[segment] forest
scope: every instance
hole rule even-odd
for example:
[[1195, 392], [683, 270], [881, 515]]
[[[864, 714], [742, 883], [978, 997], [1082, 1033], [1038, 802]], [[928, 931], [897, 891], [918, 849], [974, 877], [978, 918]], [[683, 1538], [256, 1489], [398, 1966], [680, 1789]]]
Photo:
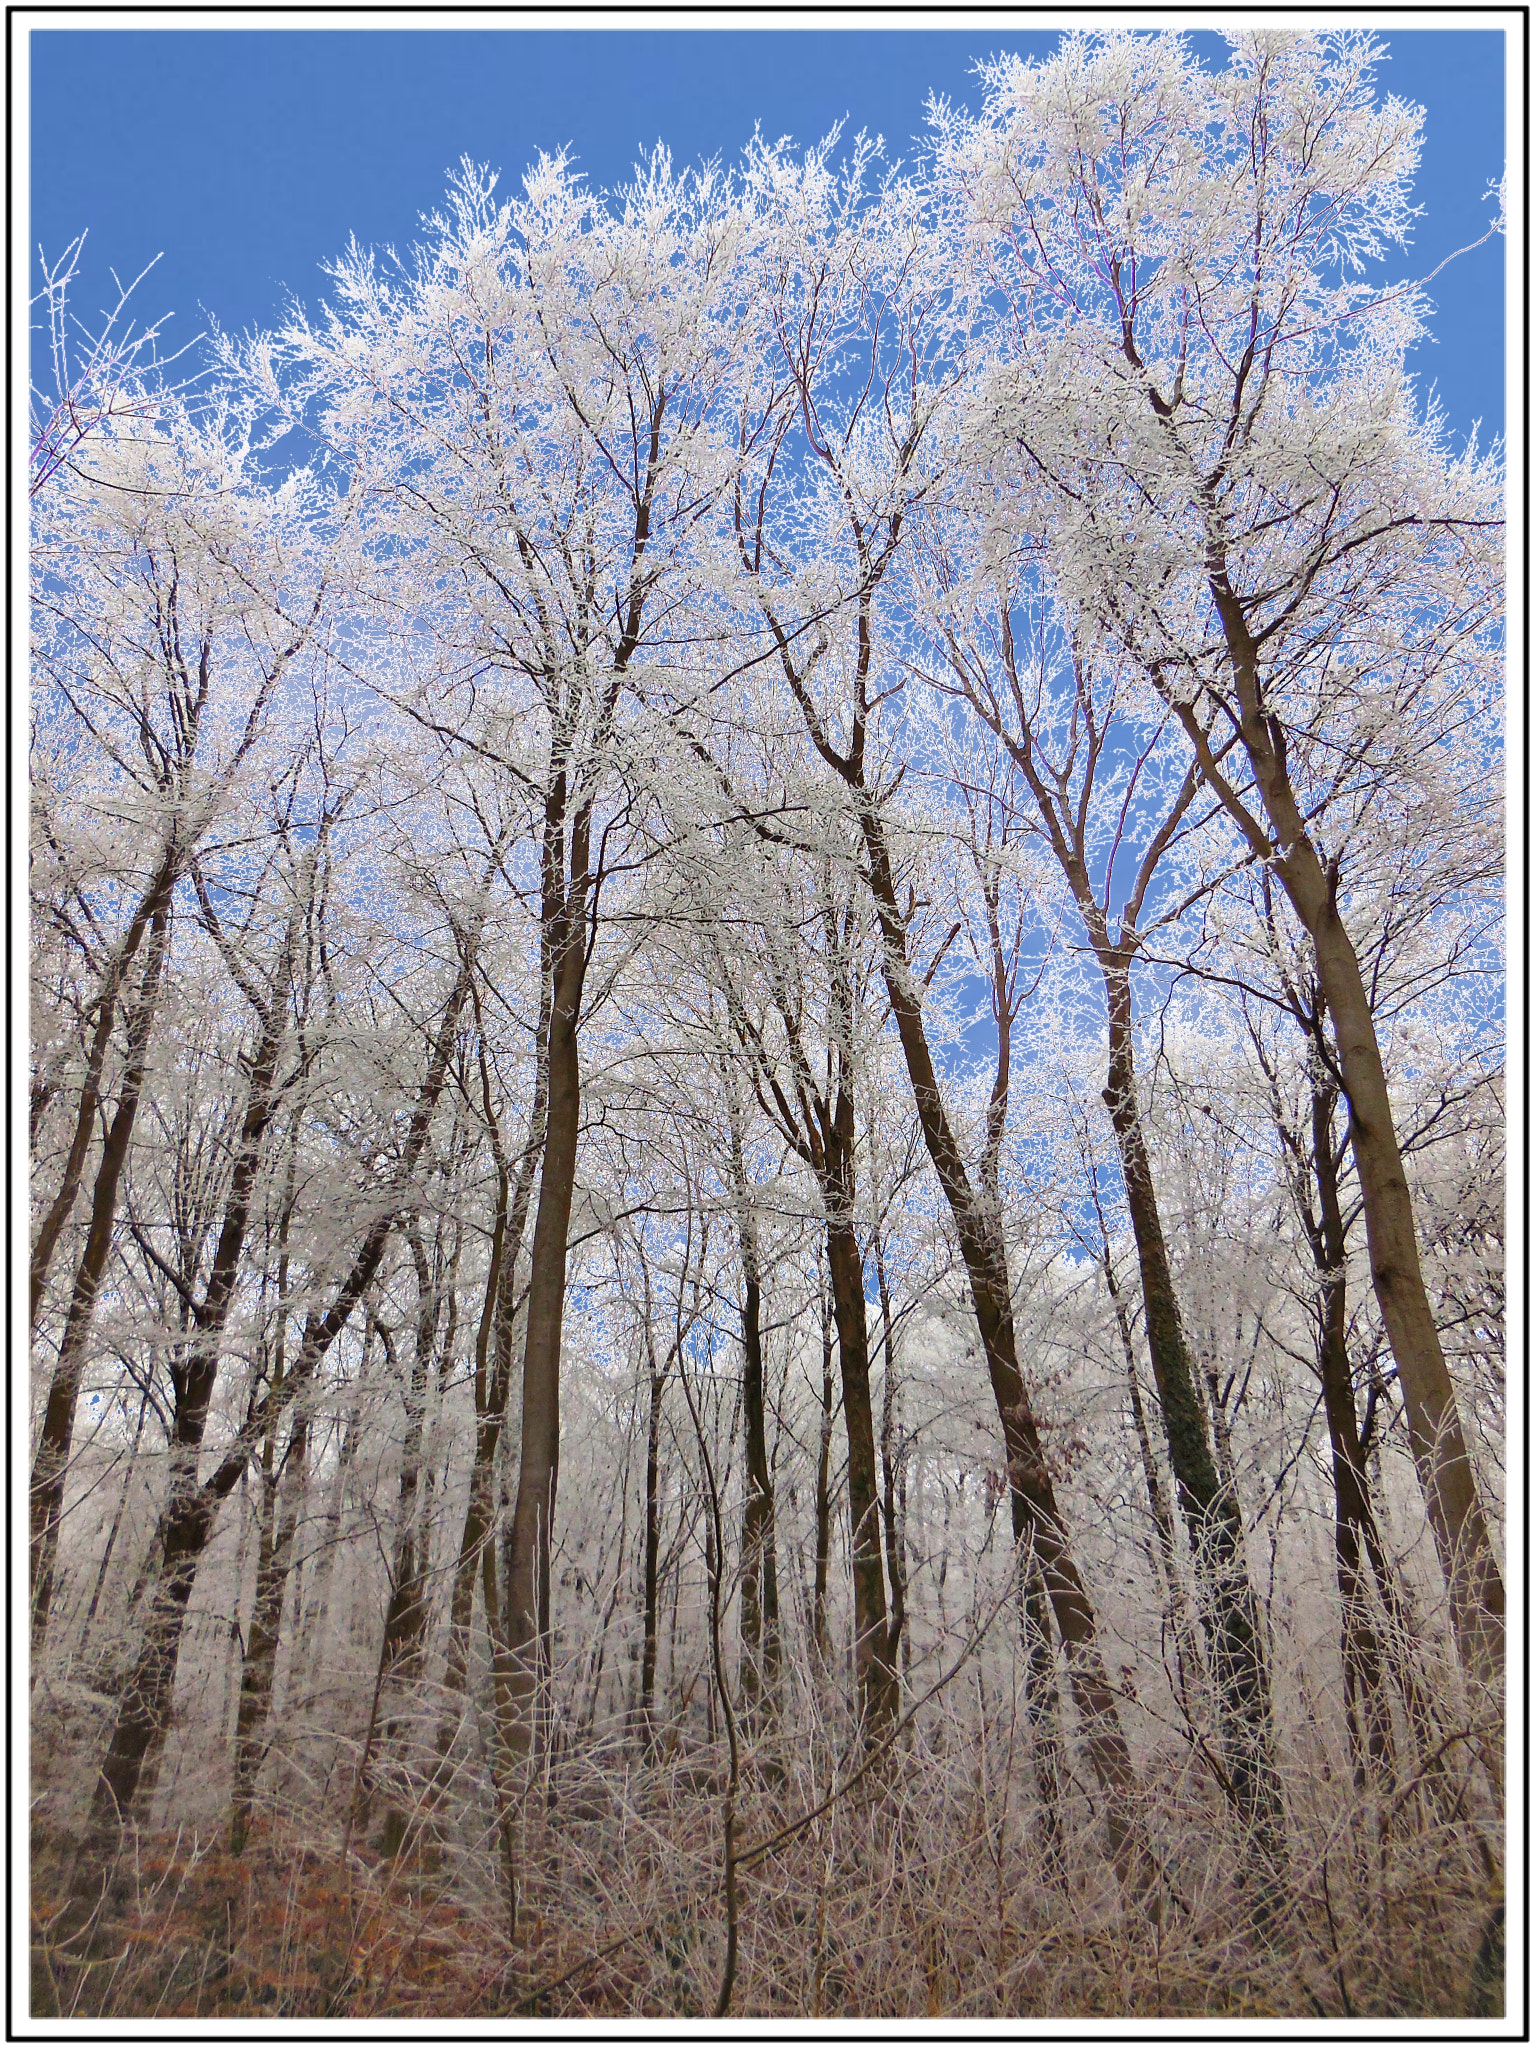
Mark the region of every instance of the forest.
[[1406, 364], [1431, 310], [1403, 268], [1424, 115], [1381, 90], [1371, 35], [1252, 30], [1211, 69], [1175, 33], [1066, 33], [1052, 57], [980, 65], [975, 115], [936, 100], [909, 160], [848, 132], [683, 170], [660, 147], [612, 192], [545, 156], [510, 197], [473, 161], [400, 247], [336, 255], [323, 302], [263, 334], [216, 334], [196, 375], [118, 312], [81, 325], [69, 251], [46, 271], [30, 471], [31, 2010], [60, 2018], [1488, 2018], [1504, 2012], [1503, 450], [1457, 439]]

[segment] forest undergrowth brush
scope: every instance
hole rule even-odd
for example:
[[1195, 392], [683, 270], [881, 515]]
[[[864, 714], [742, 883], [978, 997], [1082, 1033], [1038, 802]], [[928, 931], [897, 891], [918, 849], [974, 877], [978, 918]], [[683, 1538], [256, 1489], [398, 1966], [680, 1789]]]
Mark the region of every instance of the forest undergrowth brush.
[[[730, 2013], [766, 2017], [1445, 2017], [1501, 2011], [1500, 1866], [1490, 1787], [1470, 1743], [1453, 1747], [1427, 1770], [1367, 1789], [1292, 1745], [1287, 1773], [1288, 1865], [1278, 1912], [1257, 1932], [1249, 1868], [1209, 1772], [1167, 1750], [1143, 1774], [1141, 1826], [1158, 1874], [1142, 1904], [1126, 1901], [1106, 1859], [1096, 1789], [1079, 1768], [1066, 1771], [1055, 1842], [1035, 1789], [1026, 1730], [938, 1703], [863, 1776], [846, 1727], [747, 1742], [735, 1807], [740, 1940]], [[517, 1895], [514, 1926], [488, 1776], [467, 1760], [447, 1783], [422, 1769], [406, 1826], [397, 1817], [408, 1770], [389, 1780], [393, 1832], [379, 1828], [379, 1803], [268, 1795], [243, 1856], [229, 1854], [227, 1824], [131, 1831], [111, 1864], [90, 1858], [42, 1800], [34, 1807], [32, 2011], [62, 2017], [706, 2017], [715, 2011], [726, 1947], [721, 1815], [727, 1779], [726, 1745], [657, 1739], [648, 1758], [630, 1731], [565, 1738], [520, 1788], [513, 1832]]]

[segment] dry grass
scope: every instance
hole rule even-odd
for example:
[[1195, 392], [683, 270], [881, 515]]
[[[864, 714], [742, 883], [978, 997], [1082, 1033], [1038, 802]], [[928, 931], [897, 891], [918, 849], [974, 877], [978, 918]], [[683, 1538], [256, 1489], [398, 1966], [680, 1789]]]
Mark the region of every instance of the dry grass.
[[[1363, 1796], [1320, 1775], [1290, 1784], [1290, 1863], [1281, 1909], [1260, 1935], [1225, 1812], [1209, 1784], [1190, 1769], [1149, 1775], [1145, 1824], [1164, 1878], [1152, 1910], [1126, 1905], [1106, 1868], [1088, 1786], [1072, 1783], [1065, 1867], [1051, 1879], [1026, 1763], [946, 1715], [925, 1726], [883, 1772], [741, 1871], [740, 1962], [731, 2013], [767, 2017], [1447, 2017], [1499, 2010], [1501, 1962], [1491, 1951], [1494, 1858], [1468, 1812], [1479, 1793], [1474, 1763], [1407, 1789]], [[714, 2011], [725, 1947], [720, 1858], [721, 1756], [702, 1750], [650, 1766], [616, 1738], [571, 1750], [524, 1791], [518, 1826], [521, 1910], [513, 1939], [483, 1791], [466, 1772], [431, 1810], [423, 1795], [404, 1854], [390, 1861], [356, 1829], [294, 1807], [265, 1819], [238, 1860], [211, 1831], [134, 1836], [110, 1873], [78, 1865], [64, 1836], [39, 1834], [33, 1866], [33, 2012], [73, 2017], [706, 2017]], [[740, 1790], [737, 1839], [744, 1849], [767, 1840], [819, 1803], [839, 1775], [839, 1750], [824, 1729], [810, 1739], [759, 1748]]]

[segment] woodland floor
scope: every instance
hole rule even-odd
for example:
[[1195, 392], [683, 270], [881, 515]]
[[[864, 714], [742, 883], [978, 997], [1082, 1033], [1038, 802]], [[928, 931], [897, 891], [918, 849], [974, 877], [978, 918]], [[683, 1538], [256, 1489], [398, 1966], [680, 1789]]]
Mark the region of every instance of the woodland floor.
[[[1265, 1935], [1258, 1934], [1227, 1843], [1188, 1810], [1157, 1908], [1129, 1908], [1094, 1856], [1095, 1835], [1075, 1834], [1053, 1882], [1042, 1865], [1029, 1816], [894, 1786], [799, 1833], [740, 1875], [739, 1959], [729, 2010], [733, 2017], [1493, 2017], [1502, 2011], [1502, 1912], [1482, 1838], [1459, 1817], [1364, 1803], [1311, 1844], [1293, 1838], [1285, 1904]], [[240, 2018], [708, 2017], [715, 2012], [726, 1950], [718, 1794], [656, 1773], [569, 1799], [521, 1841], [523, 1905], [512, 1937], [493, 1859], [441, 1841], [387, 1858], [357, 1830], [349, 1842], [293, 1815], [260, 1821], [241, 1857], [230, 1855], [224, 1830], [135, 1833], [110, 1867], [89, 1863], [58, 1835], [34, 1839], [32, 2009], [35, 2017]], [[763, 1840], [803, 1809], [775, 1786], [743, 1787], [737, 1844]]]

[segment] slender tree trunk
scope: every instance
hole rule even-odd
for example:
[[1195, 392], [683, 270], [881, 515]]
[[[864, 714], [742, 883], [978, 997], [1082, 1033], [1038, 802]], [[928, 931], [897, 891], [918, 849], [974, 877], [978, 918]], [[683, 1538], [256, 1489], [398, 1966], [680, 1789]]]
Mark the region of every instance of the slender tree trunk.
[[496, 1544], [487, 1537], [479, 1551], [482, 1598], [490, 1647], [493, 1710], [489, 1757], [509, 1938], [517, 1938], [521, 1891], [521, 1867], [516, 1830], [517, 1804], [515, 1731], [518, 1723], [518, 1704], [514, 1687], [514, 1661], [508, 1639], [505, 1620], [506, 1604], [502, 1587], [498, 1585]]
[[893, 1321], [880, 1232], [877, 1227], [872, 1237], [881, 1313], [881, 1336], [883, 1359], [880, 1447], [886, 1562], [891, 1598], [890, 1657], [893, 1664], [905, 1639], [906, 1617], [906, 1576], [904, 1558], [904, 1532], [897, 1501], [896, 1399]]
[[868, 1334], [861, 1254], [850, 1219], [852, 1195], [852, 1161], [844, 1156], [833, 1164], [834, 1184], [829, 1192], [827, 1232], [828, 1265], [837, 1332], [842, 1402], [848, 1449], [848, 1488], [851, 1523], [851, 1566], [854, 1612], [854, 1662], [859, 1713], [869, 1740], [899, 1712], [898, 1678], [891, 1659], [884, 1578], [878, 1471], [870, 1382]]
[[654, 1751], [656, 1736], [654, 1713], [658, 1644], [659, 1559], [660, 1545], [659, 1456], [664, 1376], [656, 1370], [653, 1349], [650, 1354], [649, 1395], [647, 1422], [644, 1517], [643, 1606], [643, 1632], [637, 1724], [646, 1755]]
[[1129, 1313], [1113, 1267], [1112, 1255], [1105, 1231], [1103, 1263], [1125, 1362], [1133, 1422], [1145, 1480], [1154, 1535], [1153, 1565], [1161, 1584], [1165, 1628], [1170, 1637], [1179, 1698], [1186, 1696], [1189, 1682], [1189, 1661], [1198, 1659], [1194, 1636], [1178, 1568], [1175, 1528], [1152, 1443], [1136, 1360]]
[[[1423, 1275], [1411, 1199], [1400, 1151], [1369, 993], [1337, 901], [1338, 875], [1319, 856], [1291, 782], [1281, 727], [1263, 712], [1258, 650], [1218, 554], [1210, 583], [1225, 634], [1240, 711], [1239, 730], [1274, 838], [1264, 834], [1202, 751], [1207, 776], [1261, 857], [1268, 858], [1314, 948], [1318, 977], [1332, 1018], [1367, 1231], [1372, 1280], [1396, 1364], [1407, 1417], [1410, 1442], [1448, 1588], [1458, 1649], [1465, 1668], [1491, 1685], [1502, 1684], [1505, 1596]], [[1183, 706], [1186, 728], [1194, 714]]]
[[1235, 1806], [1273, 1866], [1282, 1865], [1284, 1854], [1283, 1812], [1273, 1765], [1268, 1671], [1248, 1567], [1239, 1505], [1231, 1489], [1220, 1483], [1174, 1288], [1139, 1109], [1134, 1067], [1129, 961], [1123, 948], [1099, 950], [1109, 1009], [1109, 1074], [1104, 1096], [1119, 1146], [1128, 1209], [1139, 1255], [1148, 1342], [1172, 1468], [1192, 1550], [1214, 1685], [1222, 1719], [1226, 1765]]
[[549, 1033], [549, 1081], [547, 1127], [532, 1252], [522, 1384], [522, 1436], [505, 1600], [507, 1651], [512, 1663], [508, 1697], [513, 1717], [512, 1742], [518, 1755], [530, 1752], [536, 1739], [536, 1700], [550, 1624], [550, 1553], [556, 1497], [559, 1439], [559, 1381], [569, 1222], [573, 1196], [580, 1109], [580, 1082], [577, 1026], [584, 966], [584, 929], [572, 936], [565, 957], [555, 969], [555, 993]]
[[817, 1288], [822, 1340], [822, 1394], [814, 1509], [814, 1566], [812, 1619], [812, 1643], [820, 1668], [825, 1670], [830, 1654], [827, 1603], [831, 1524], [830, 1501], [830, 1467], [834, 1408], [833, 1361], [833, 1325], [829, 1296], [817, 1258]]
[[742, 1529], [742, 1684], [747, 1729], [755, 1728], [775, 1697], [780, 1657], [780, 1631], [773, 1490], [767, 1447], [765, 1390], [760, 1315], [761, 1291], [754, 1243], [749, 1251], [743, 1234], [744, 1295], [742, 1313], [743, 1367], [743, 1421], [745, 1444], [745, 1504]]
[[1113, 1268], [1112, 1255], [1105, 1238], [1103, 1264], [1126, 1366], [1133, 1422], [1139, 1448], [1156, 1542], [1155, 1555], [1159, 1561], [1170, 1611], [1177, 1595], [1176, 1546], [1173, 1522], [1152, 1445], [1137, 1368], [1129, 1314]]
[[55, 1577], [59, 1527], [79, 1389], [96, 1302], [111, 1251], [120, 1180], [131, 1143], [146, 1067], [150, 1040], [171, 930], [169, 888], [151, 916], [148, 953], [127, 1035], [127, 1060], [117, 1103], [98, 1166], [85, 1245], [77, 1268], [66, 1324], [51, 1380], [30, 1486], [30, 1567], [33, 1657], [38, 1657], [45, 1642]]
[[456, 1703], [466, 1689], [475, 1582], [481, 1566], [481, 1554], [493, 1535], [495, 1460], [503, 1427], [509, 1374], [505, 1373], [498, 1308], [506, 1262], [508, 1181], [501, 1169], [483, 1305], [476, 1338], [475, 1403], [476, 1432], [468, 1495], [450, 1596], [448, 1644], [444, 1688], [448, 1698], [438, 1727], [438, 1755], [447, 1757], [461, 1716]]
[[1062, 1749], [1060, 1731], [1060, 1701], [1050, 1623], [1050, 1609], [1043, 1570], [1032, 1549], [1018, 1560], [1027, 1676], [1027, 1708], [1043, 1844], [1043, 1866], [1048, 1879], [1059, 1884], [1064, 1878], [1064, 1848], [1061, 1815]]
[[1070, 1681], [1094, 1773], [1104, 1793], [1111, 1847], [1122, 1881], [1138, 1892], [1145, 1875], [1134, 1844], [1136, 1776], [1098, 1646], [1094, 1611], [1069, 1546], [1026, 1388], [1018, 1365], [1009, 1276], [999, 1213], [976, 1194], [948, 1120], [925, 1032], [918, 989], [906, 957], [905, 935], [883, 823], [871, 800], [861, 797], [860, 811], [882, 941], [884, 973], [926, 1146], [956, 1225], [1005, 1446], [1015, 1542], [1033, 1548], [1065, 1650]]
[[1336, 1091], [1313, 1080], [1311, 1150], [1320, 1214], [1311, 1239], [1318, 1272], [1318, 1360], [1331, 1450], [1335, 1508], [1335, 1547], [1341, 1616], [1341, 1646], [1347, 1723], [1357, 1778], [1363, 1785], [1371, 1771], [1385, 1774], [1393, 1763], [1391, 1720], [1385, 1693], [1382, 1653], [1371, 1612], [1363, 1555], [1380, 1551], [1359, 1436], [1347, 1342], [1346, 1248], [1333, 1145], [1333, 1113]]
[[[243, 1647], [235, 1732], [230, 1832], [231, 1854], [242, 1855], [249, 1828], [256, 1779], [264, 1752], [263, 1738], [270, 1704], [289, 1559], [307, 1477], [307, 1411], [302, 1401], [294, 1411], [287, 1453], [280, 1469], [275, 1469], [276, 1427], [269, 1429], [263, 1446], [257, 1577], [250, 1628]], [[273, 1385], [280, 1385], [286, 1369], [288, 1318], [289, 1239], [296, 1198], [299, 1116], [295, 1114], [291, 1126], [283, 1206], [279, 1224], [276, 1323], [273, 1364]]]
[[296, 1533], [302, 1520], [307, 1480], [309, 1416], [302, 1400], [295, 1409], [280, 1473], [263, 1472], [262, 1518], [258, 1546], [258, 1568], [252, 1617], [244, 1651], [236, 1726], [229, 1850], [237, 1857], [245, 1851], [254, 1805], [255, 1786], [267, 1750], [266, 1732], [271, 1716], [277, 1656], [281, 1639], [284, 1603]]
[[[329, 1497], [314, 1550], [310, 1553], [317, 1561], [301, 1625], [299, 1650], [305, 1661], [306, 1674], [300, 1712], [312, 1708], [319, 1690], [329, 1618], [330, 1592], [340, 1545], [340, 1533], [348, 1481], [361, 1436], [362, 1414], [360, 1405], [354, 1405], [342, 1426]], [[366, 1350], [362, 1370], [366, 1373]]]
[[767, 1452], [765, 1387], [761, 1333], [761, 1268], [758, 1232], [747, 1186], [739, 1112], [732, 1081], [727, 1068], [726, 1091], [730, 1122], [730, 1161], [743, 1283], [742, 1322], [743, 1375], [742, 1401], [745, 1448], [745, 1494], [741, 1546], [741, 1684], [744, 1725], [750, 1733], [760, 1725], [764, 1703], [774, 1699], [779, 1663], [779, 1621], [772, 1481]]
[[[512, 1754], [526, 1757], [536, 1746], [540, 1679], [549, 1659], [550, 1561], [558, 1475], [562, 1325], [581, 1102], [579, 1023], [590, 940], [592, 790], [588, 789], [569, 827], [569, 881], [566, 877], [567, 772], [557, 759], [548, 789], [541, 857], [542, 960], [549, 987], [545, 1110], [539, 1195], [531, 1255], [522, 1379], [522, 1425], [516, 1500], [507, 1542], [503, 1614], [509, 1667], [506, 1696], [513, 1723], [504, 1732]], [[620, 682], [617, 675], [610, 681], [604, 718], [610, 718]], [[617, 667], [621, 673], [633, 641], [626, 638]], [[638, 631], [638, 599], [631, 624]]]
[[542, 966], [540, 1013], [535, 1035], [535, 1084], [523, 1151], [513, 1185], [508, 1161], [501, 1154], [481, 1036], [481, 1070], [485, 1120], [496, 1152], [497, 1202], [484, 1301], [476, 1338], [475, 1395], [476, 1437], [468, 1499], [452, 1585], [445, 1690], [449, 1698], [438, 1728], [438, 1754], [447, 1757], [459, 1720], [458, 1705], [466, 1685], [475, 1578], [480, 1572], [481, 1550], [495, 1539], [495, 1465], [503, 1434], [511, 1382], [516, 1323], [516, 1274], [536, 1175], [544, 1143], [548, 1079], [547, 1040], [552, 990], [547, 959]]
[[[198, 1484], [199, 1457], [249, 1206], [261, 1136], [272, 1111], [271, 1075], [260, 1058], [253, 1073], [252, 1097], [198, 1339], [185, 1366], [171, 1448], [169, 1485], [157, 1536], [162, 1565], [134, 1672], [124, 1693], [93, 1801], [90, 1832], [99, 1844], [114, 1836], [132, 1809], [146, 1755], [167, 1722], [188, 1598], [220, 1507], [247, 1468], [250, 1455], [292, 1400], [305, 1389], [371, 1283], [398, 1217], [400, 1197], [416, 1169], [447, 1074], [449, 1057], [467, 992], [473, 944], [465, 944], [465, 958], [438, 1031], [405, 1141], [395, 1189], [368, 1229], [354, 1261], [327, 1310], [314, 1309], [306, 1320], [295, 1369], [262, 1397], [208, 1479]], [[274, 1000], [267, 1019], [280, 1043], [282, 1002]], [[275, 1072], [277, 1047], [272, 1044], [270, 1067]]]
[[507, 1545], [504, 1625], [510, 1666], [506, 1699], [513, 1720], [505, 1735], [514, 1754], [529, 1755], [536, 1741], [539, 1682], [550, 1652], [550, 1565], [559, 1455], [559, 1385], [564, 1299], [581, 1101], [579, 1028], [586, 969], [595, 935], [596, 909], [591, 837], [596, 798], [624, 677], [640, 639], [647, 589], [642, 563], [648, 539], [666, 394], [660, 392], [650, 422], [650, 454], [644, 484], [636, 499], [631, 577], [611, 669], [597, 701], [586, 770], [576, 778], [573, 816], [568, 704], [556, 717], [543, 829], [540, 875], [542, 968], [548, 980], [547, 1097], [538, 1206], [531, 1256], [522, 1387], [522, 1427], [517, 1494]]
[[627, 1540], [628, 1478], [626, 1461], [622, 1482], [620, 1524], [612, 1588], [600, 1620], [590, 1674], [586, 1684], [586, 1705], [578, 1719], [577, 1730], [579, 1738], [589, 1738], [597, 1717], [612, 1623], [625, 1587], [627, 1572]]
[[[1218, 1355], [1211, 1349], [1202, 1371], [1213, 1453], [1219, 1482], [1224, 1493], [1237, 1499], [1237, 1482], [1235, 1456], [1232, 1446], [1227, 1403], [1234, 1383], [1229, 1378], [1224, 1390], [1221, 1383]], [[1213, 1330], [1210, 1334], [1213, 1347], [1216, 1340]]]
[[90, 1633], [117, 1541], [136, 1467], [138, 1453], [149, 1403], [148, 1391], [141, 1396], [134, 1433], [127, 1456], [126, 1469], [114, 1508], [112, 1520], [82, 1625], [81, 1656], [83, 1661]]
[[[425, 1533], [421, 1517], [422, 1466], [426, 1405], [432, 1377], [433, 1357], [441, 1311], [441, 1236], [439, 1231], [435, 1271], [416, 1223], [409, 1223], [405, 1232], [415, 1269], [417, 1285], [417, 1317], [410, 1371], [400, 1380], [406, 1420], [397, 1493], [396, 1530], [378, 1674], [381, 1706], [377, 1749], [386, 1753], [398, 1739], [400, 1695], [419, 1671], [426, 1618]], [[408, 1833], [408, 1814], [391, 1804], [384, 1817], [381, 1846], [385, 1856], [398, 1856]], [[359, 1778], [358, 1797], [365, 1802], [372, 1788], [365, 1772]]]
[[[170, 832], [158, 867], [135, 911], [101, 987], [97, 1003], [97, 1019], [88, 1052], [77, 1105], [75, 1125], [60, 1187], [41, 1225], [30, 1261], [30, 1328], [35, 1333], [53, 1254], [77, 1199], [100, 1102], [101, 1079], [115, 1021], [119, 991], [146, 932], [159, 933], [168, 921], [179, 858], [179, 835]], [[158, 986], [159, 965], [145, 982], [151, 991]], [[129, 1021], [129, 1063], [131, 1068], [134, 1021]]]
[[392, 1592], [386, 1619], [383, 1659], [390, 1675], [385, 1684], [401, 1680], [418, 1661], [425, 1616], [423, 1570], [425, 1559], [420, 1510], [425, 1417], [441, 1303], [437, 1277], [430, 1269], [419, 1231], [412, 1227], [407, 1233], [417, 1274], [418, 1312], [412, 1367], [402, 1389], [406, 1415], [406, 1433], [402, 1447], [396, 1518], [396, 1538], [391, 1569]]
[[[908, 1482], [909, 1460], [902, 1458], [897, 1469], [897, 1551], [904, 1587], [907, 1582], [908, 1559], [912, 1554], [908, 1497]], [[902, 1679], [909, 1696], [913, 1658], [912, 1653], [912, 1629], [908, 1626], [903, 1629], [900, 1641]]]

